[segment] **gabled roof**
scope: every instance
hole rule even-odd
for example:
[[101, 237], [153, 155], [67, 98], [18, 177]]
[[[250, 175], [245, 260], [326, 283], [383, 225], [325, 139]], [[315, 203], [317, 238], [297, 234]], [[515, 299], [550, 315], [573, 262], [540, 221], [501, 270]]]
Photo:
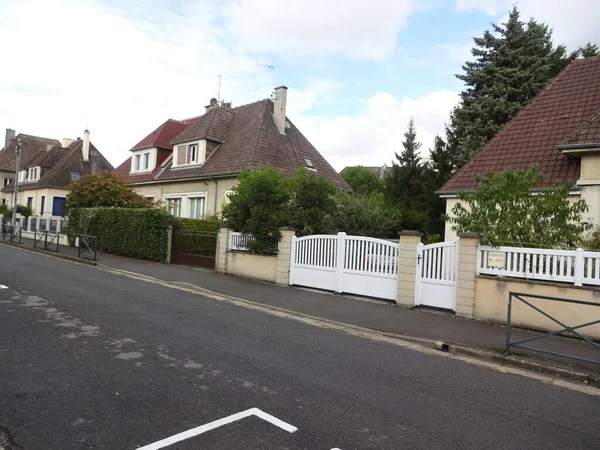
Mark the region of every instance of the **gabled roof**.
[[185, 129], [189, 122], [169, 119], [162, 124], [133, 147], [131, 150], [137, 150], [154, 147], [171, 150], [172, 146], [170, 143], [171, 140]]
[[174, 145], [180, 143], [203, 139], [214, 141], [220, 143], [224, 142], [229, 126], [234, 116], [233, 110], [225, 107], [213, 106], [207, 113], [197, 118], [170, 142]]
[[53, 147], [49, 150], [40, 152], [27, 164], [21, 164], [21, 169], [27, 169], [33, 167], [38, 167], [50, 168], [54, 166], [66, 153], [68, 149], [63, 148], [59, 145], [60, 146]]
[[[206, 121], [197, 120], [192, 126], [194, 131], [185, 130], [185, 139], [189, 140], [204, 134], [206, 137], [221, 143], [202, 166], [173, 168], [171, 163], [155, 178], [160, 181], [221, 176], [235, 176], [245, 169], [258, 170], [265, 166], [273, 167], [290, 176], [296, 169], [306, 166], [305, 159], [309, 159], [316, 170], [316, 174], [327, 178], [340, 188], [350, 190], [347, 184], [288, 118], [284, 135], [279, 132], [273, 116], [273, 101], [266, 99], [231, 109], [225, 107], [215, 106], [206, 115]], [[174, 141], [182, 142], [179, 135]]]
[[[83, 161], [82, 152], [83, 140], [77, 140], [70, 144], [68, 148], [64, 150], [63, 155], [52, 168], [45, 172], [40, 178], [40, 180], [34, 183], [19, 183], [19, 191], [23, 191], [42, 188], [61, 188], [66, 189], [73, 179], [71, 174], [76, 173], [81, 176], [93, 173], [98, 173], [102, 171], [109, 171], [114, 170], [112, 166], [96, 148], [90, 143], [90, 148], [89, 161]], [[11, 183], [2, 190], [4, 192], [12, 192], [14, 188], [14, 183]]]
[[35, 158], [41, 153], [46, 152], [49, 145], [53, 147], [57, 146], [60, 147], [59, 141], [52, 139], [29, 135], [20, 133], [0, 151], [0, 170], [14, 172], [15, 168], [16, 150], [17, 140], [21, 140], [20, 167], [25, 167]]
[[[485, 146], [439, 190], [441, 194], [448, 194], [476, 188], [477, 184], [474, 177], [482, 175], [489, 171], [498, 172], [506, 168], [519, 169], [526, 169], [538, 163], [545, 178], [539, 187], [549, 187], [557, 181], [577, 180], [580, 175], [580, 160], [564, 154], [559, 147], [576, 130], [595, 117], [600, 110], [600, 57], [592, 57], [574, 61], [568, 66], [514, 118]], [[589, 139], [587, 133], [578, 136], [574, 139]]]

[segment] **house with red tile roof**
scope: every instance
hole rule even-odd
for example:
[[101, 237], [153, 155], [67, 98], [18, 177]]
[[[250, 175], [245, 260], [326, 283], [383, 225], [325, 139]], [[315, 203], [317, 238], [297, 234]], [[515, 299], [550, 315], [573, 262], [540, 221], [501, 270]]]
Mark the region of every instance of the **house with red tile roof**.
[[0, 152], [0, 177], [2, 177], [2, 187], [0, 191], [1, 202], [12, 206], [13, 200], [17, 142], [20, 141], [20, 156], [17, 203], [29, 206], [37, 216], [62, 216], [67, 195], [69, 191], [69, 184], [83, 175], [114, 170], [112, 166], [89, 140], [89, 131], [85, 130], [83, 139], [65, 139], [61, 141], [22, 134], [14, 135], [14, 131], [9, 129], [6, 136], [5, 146]]
[[330, 180], [339, 188], [349, 190], [349, 187], [332, 167], [286, 116], [287, 87], [283, 86], [275, 89], [275, 100], [266, 99], [233, 108], [228, 104], [212, 99], [202, 116], [185, 120], [168, 120], [130, 149], [131, 154], [115, 171], [132, 182], [140, 194], [153, 199], [163, 201], [176, 216], [198, 218], [219, 214], [228, 194], [237, 183], [237, 177], [244, 170], [256, 171], [270, 165], [288, 176], [301, 167]]
[[[552, 186], [555, 182], [576, 181], [576, 186], [571, 192], [573, 200], [584, 199], [590, 208], [584, 220], [600, 226], [600, 56], [574, 61], [562, 71], [485, 146], [439, 190], [440, 196], [446, 199], [446, 213], [450, 214], [457, 201], [458, 192], [472, 190], [477, 187], [476, 177], [491, 171], [499, 172], [507, 168], [516, 169], [527, 169], [537, 163], [545, 177], [538, 188], [542, 189]], [[456, 235], [447, 222], [445, 233], [445, 241], [456, 239]]]

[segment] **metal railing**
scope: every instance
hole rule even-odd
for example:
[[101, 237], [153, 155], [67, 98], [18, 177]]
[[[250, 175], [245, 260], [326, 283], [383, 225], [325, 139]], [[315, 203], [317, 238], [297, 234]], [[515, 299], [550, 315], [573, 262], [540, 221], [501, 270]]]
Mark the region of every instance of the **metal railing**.
[[34, 233], [34, 248], [42, 248], [45, 250], [51, 250], [57, 252], [59, 251], [59, 243], [60, 233], [51, 233], [47, 231], [39, 231], [35, 230]]
[[249, 250], [248, 244], [255, 240], [253, 236], [248, 234], [244, 234], [240, 232], [231, 232], [229, 238], [229, 250], [245, 251]]
[[[573, 326], [566, 325], [562, 322], [524, 298], [567, 303], [574, 305], [583, 305], [587, 306], [600, 307], [600, 303], [596, 303], [587, 301], [544, 296], [529, 294], [510, 292], [509, 296], [506, 327], [506, 341], [505, 348], [507, 355], [511, 348], [519, 348], [542, 353], [588, 362], [596, 364], [600, 364], [600, 360], [595, 360], [578, 356], [561, 353], [528, 346], [522, 344], [565, 333], [571, 333], [577, 337], [588, 343], [596, 350], [600, 351], [600, 345], [577, 331], [582, 328], [597, 324], [600, 324], [600, 318], [595, 320]], [[562, 327], [559, 330], [528, 338], [512, 342], [511, 340], [512, 320], [512, 312], [513, 300], [516, 300], [531, 308]]]
[[22, 242], [22, 230], [20, 224], [18, 223], [13, 227], [10, 221], [4, 221], [2, 224], [2, 240], [10, 240], [11, 243], [17, 241], [20, 245]]
[[78, 248], [78, 257], [84, 259], [90, 259], [96, 261], [97, 256], [98, 240], [97, 236], [87, 235], [81, 235], [76, 237], [76, 245]]

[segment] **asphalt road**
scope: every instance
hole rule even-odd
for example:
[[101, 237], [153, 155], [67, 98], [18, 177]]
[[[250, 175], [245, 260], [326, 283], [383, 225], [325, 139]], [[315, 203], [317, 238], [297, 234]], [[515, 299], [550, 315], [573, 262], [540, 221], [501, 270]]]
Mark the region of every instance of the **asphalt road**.
[[211, 449], [308, 449], [312, 450], [482, 448], [599, 448], [600, 398], [542, 383], [537, 380], [499, 372], [281, 318], [193, 294], [6, 247], [0, 245], [0, 284], [8, 287], [0, 290], [0, 449], [136, 449], [253, 408], [270, 416], [252, 414], [231, 423], [217, 422], [213, 430], [196, 429], [195, 436], [164, 448], [171, 450]]

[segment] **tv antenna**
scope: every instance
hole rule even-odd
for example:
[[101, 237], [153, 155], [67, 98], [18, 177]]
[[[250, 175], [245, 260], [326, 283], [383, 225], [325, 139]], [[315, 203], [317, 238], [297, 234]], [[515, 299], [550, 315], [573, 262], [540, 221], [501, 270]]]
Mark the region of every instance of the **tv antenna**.
[[257, 65], [264, 67], [268, 69], [270, 70], [268, 71], [273, 71], [275, 68], [276, 67], [272, 64], [265, 64], [257, 63]]
[[218, 86], [217, 99], [219, 103], [221, 100], [221, 91], [222, 81], [222, 77], [221, 75], [217, 75], [218, 79]]

